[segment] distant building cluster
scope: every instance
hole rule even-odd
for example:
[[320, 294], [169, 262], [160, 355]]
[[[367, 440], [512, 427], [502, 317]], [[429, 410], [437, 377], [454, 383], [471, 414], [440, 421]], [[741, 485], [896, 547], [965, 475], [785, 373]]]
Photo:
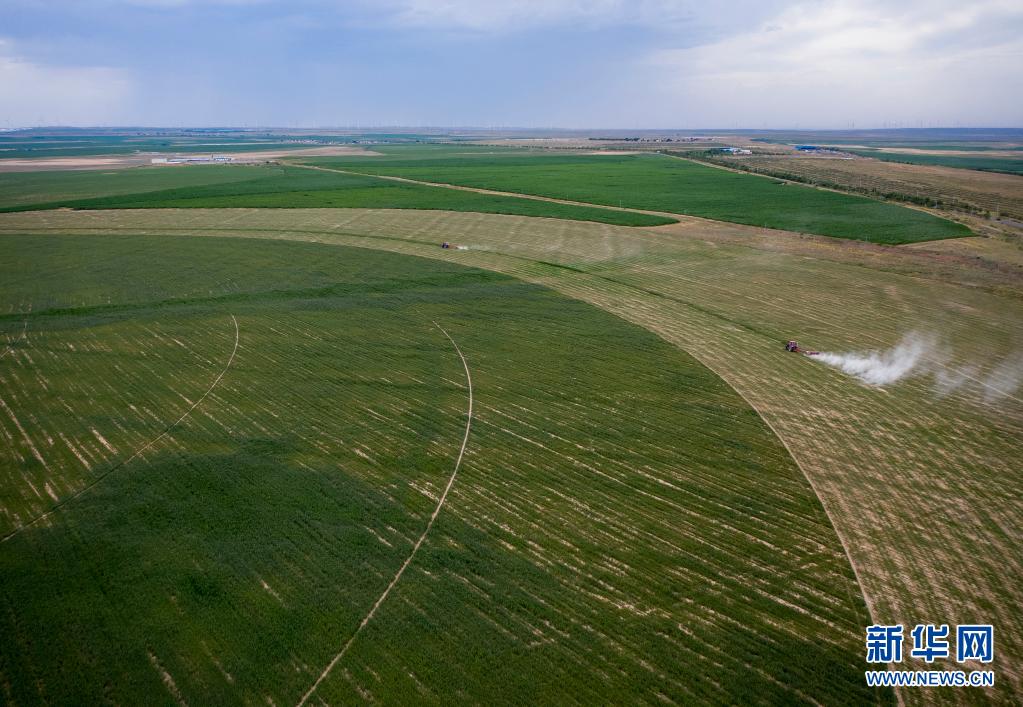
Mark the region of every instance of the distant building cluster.
[[151, 159], [151, 164], [186, 164], [219, 163], [227, 163], [233, 161], [232, 157], [225, 155], [211, 155], [209, 156], [166, 157], [157, 157]]
[[831, 157], [841, 157], [845, 159], [849, 159], [853, 156], [834, 147], [805, 144], [794, 145], [795, 150], [804, 153], [812, 153], [824, 155]]
[[722, 152], [730, 154], [745, 155], [751, 155], [753, 150], [749, 149], [736, 147], [724, 147], [719, 149]]
[[[704, 141], [711, 141], [716, 138], [710, 137], [605, 137], [590, 137], [587, 139], [591, 141], [612, 142], [628, 142], [651, 143], [690, 143]], [[551, 140], [557, 140], [557, 138], [548, 138]]]

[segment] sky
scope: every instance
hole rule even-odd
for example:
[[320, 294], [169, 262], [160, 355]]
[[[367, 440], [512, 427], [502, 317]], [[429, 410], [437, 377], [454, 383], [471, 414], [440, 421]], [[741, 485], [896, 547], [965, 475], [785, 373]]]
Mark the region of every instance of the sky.
[[52, 125], [299, 127], [441, 126], [615, 129], [961, 127], [1023, 127], [1023, 0], [843, 0], [808, 2], [784, 0], [502, 0], [0, 0], [0, 128]]

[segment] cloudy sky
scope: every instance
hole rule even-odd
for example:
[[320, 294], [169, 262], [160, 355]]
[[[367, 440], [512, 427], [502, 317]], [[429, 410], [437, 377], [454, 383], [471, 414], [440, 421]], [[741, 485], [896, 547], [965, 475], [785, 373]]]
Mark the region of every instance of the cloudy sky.
[[844, 0], [813, 2], [774, 0], [711, 2], [696, 0], [4, 0], [0, 0], [0, 128], [35, 125], [432, 126], [627, 128], [808, 128], [970, 126], [1023, 126], [1023, 4], [1020, 0]]

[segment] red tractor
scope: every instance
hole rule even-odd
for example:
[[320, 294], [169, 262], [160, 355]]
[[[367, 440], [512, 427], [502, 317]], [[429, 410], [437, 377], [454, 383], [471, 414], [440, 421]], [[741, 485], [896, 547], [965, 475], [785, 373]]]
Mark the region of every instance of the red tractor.
[[794, 340], [789, 340], [785, 345], [785, 350], [789, 352], [800, 353], [810, 356], [819, 355], [820, 351], [811, 351], [805, 350], [799, 347], [798, 343]]

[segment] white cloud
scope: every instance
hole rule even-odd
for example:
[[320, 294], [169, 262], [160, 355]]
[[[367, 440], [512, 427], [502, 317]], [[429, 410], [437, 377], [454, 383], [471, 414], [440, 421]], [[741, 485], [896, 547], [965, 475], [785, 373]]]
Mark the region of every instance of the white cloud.
[[[368, 122], [465, 122], [465, 115], [480, 123], [606, 127], [878, 127], [884, 125], [1023, 125], [1023, 4], [1018, 0], [734, 0], [723, 3], [670, 0], [2, 0], [26, 10], [18, 46], [0, 44], [0, 124], [132, 122], [165, 123], [308, 121], [310, 111]], [[461, 79], [431, 93], [407, 77], [452, 74]], [[327, 91], [327, 85], [350, 91], [356, 76], [364, 80], [362, 101]], [[399, 99], [373, 93], [409, 85]], [[356, 57], [344, 47], [372, 47]], [[132, 69], [104, 68], [116, 63]]]
[[842, 127], [852, 122], [876, 124], [890, 120], [901, 122], [1018, 124], [1023, 121], [1023, 103], [1020, 98], [1020, 67], [1023, 63], [1023, 6], [1013, 2], [942, 3], [938, 2], [882, 3], [843, 1], [794, 5], [765, 23], [704, 46], [654, 51], [647, 65], [659, 71], [673, 106], [707, 124], [758, 126], [762, 124]]
[[71, 124], [84, 125], [108, 123], [123, 115], [122, 110], [128, 103], [133, 92], [133, 82], [124, 70], [104, 67], [75, 67], [42, 65], [28, 61], [16, 55], [10, 42], [0, 39], [0, 124], [6, 127], [45, 124]]
[[494, 2], [467, 0], [398, 0], [389, 4], [393, 19], [404, 25], [481, 30], [501, 30], [526, 26], [557, 24], [575, 21], [605, 21], [610, 16], [621, 16], [624, 4], [618, 0], [595, 0], [589, 3], [577, 0], [520, 0], [516, 2]]
[[775, 3], [762, 0], [738, 0], [729, 3], [727, 7], [691, 0], [379, 0], [367, 4], [398, 25], [427, 27], [440, 29], [502, 32], [541, 27], [584, 28], [634, 26], [653, 28], [679, 27], [683, 25], [727, 23], [749, 15], [755, 15]]
[[105, 5], [122, 4], [141, 7], [162, 8], [180, 8], [188, 6], [201, 5], [207, 6], [214, 5], [243, 6], [270, 4], [276, 0], [99, 0], [99, 4]]

